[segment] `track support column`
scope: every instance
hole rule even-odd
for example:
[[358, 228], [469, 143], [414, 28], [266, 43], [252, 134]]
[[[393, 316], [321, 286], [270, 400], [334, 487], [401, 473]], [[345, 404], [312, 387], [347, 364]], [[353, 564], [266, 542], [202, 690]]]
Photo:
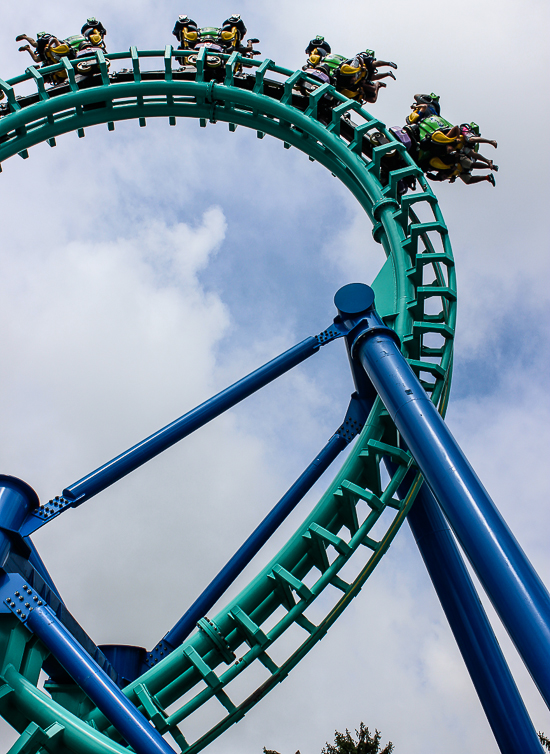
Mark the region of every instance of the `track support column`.
[[541, 746], [536, 732], [477, 593], [460, 554], [447, 522], [427, 485], [423, 484], [408, 515], [409, 524], [433, 584], [500, 750], [504, 754], [541, 754]]
[[399, 350], [397, 335], [385, 325], [374, 309], [374, 293], [370, 287], [362, 284], [351, 284], [338, 291], [334, 299], [340, 319], [348, 329], [347, 342], [352, 369], [363, 369], [373, 384], [438, 502], [546, 702], [550, 707], [550, 595], [503, 519], [436, 409]]

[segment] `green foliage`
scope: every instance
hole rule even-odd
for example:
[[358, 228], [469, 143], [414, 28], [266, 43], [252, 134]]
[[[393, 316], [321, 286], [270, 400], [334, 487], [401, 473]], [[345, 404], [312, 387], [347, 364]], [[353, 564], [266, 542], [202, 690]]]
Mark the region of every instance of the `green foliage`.
[[540, 732], [538, 734], [540, 742], [545, 749], [550, 752], [550, 739], [546, 737], [544, 733]]
[[[389, 742], [382, 750], [380, 741], [381, 735], [377, 729], [372, 737], [369, 730], [361, 721], [359, 730], [356, 729], [357, 740], [355, 740], [346, 728], [345, 735], [335, 730], [335, 738], [334, 745], [327, 743], [320, 754], [391, 754], [394, 749], [393, 743]], [[267, 750], [264, 746], [263, 754], [280, 754], [273, 750]], [[295, 754], [300, 754], [299, 750]]]
[[355, 740], [347, 729], [345, 734], [335, 731], [335, 740], [334, 745], [327, 743], [323, 749], [321, 754], [391, 754], [394, 748], [393, 743], [389, 742], [382, 750], [380, 747], [381, 734], [377, 729], [372, 737], [369, 730], [361, 721], [359, 730], [356, 729], [357, 740]]

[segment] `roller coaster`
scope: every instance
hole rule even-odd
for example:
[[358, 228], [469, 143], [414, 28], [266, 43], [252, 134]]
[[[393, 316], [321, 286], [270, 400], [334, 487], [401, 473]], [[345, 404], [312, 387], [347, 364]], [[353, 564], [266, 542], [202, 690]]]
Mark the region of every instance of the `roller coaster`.
[[[385, 124], [333, 88], [267, 60], [251, 60], [236, 52], [223, 56], [222, 75], [212, 76], [205, 47], [200, 49], [192, 67], [175, 68], [182, 53], [170, 48], [95, 55], [96, 75], [79, 78], [68, 59], [0, 83], [4, 98], [0, 113], [0, 165], [15, 154], [28, 159], [31, 147], [74, 131], [82, 138], [87, 128], [132, 119], [145, 126], [148, 118], [196, 118], [202, 127], [218, 122], [272, 136], [324, 166], [351, 191], [373, 224], [373, 237], [387, 257], [371, 287], [357, 282], [336, 292], [334, 318], [326, 327], [60, 492], [44, 504], [23, 480], [0, 475], [0, 714], [20, 735], [8, 754], [102, 754], [199, 752], [242, 717], [287, 675], [323, 636], [361, 590], [406, 518], [409, 522], [500, 749], [508, 754], [541, 751], [540, 743], [457, 547], [458, 540], [546, 702], [550, 702], [550, 597], [443, 422], [450, 391], [457, 300], [455, 268], [449, 236], [439, 205], [423, 174]], [[87, 500], [339, 338], [345, 339], [355, 388], [343, 421], [320, 452], [177, 623], [152, 649], [122, 645], [97, 646], [67, 609], [31, 539], [31, 534]], [[243, 591], [213, 617], [207, 614], [339, 454], [351, 444], [349, 455], [320, 500], [280, 551]], [[186, 721], [211, 699], [219, 705], [218, 721], [193, 741], [186, 732]], [[258, 686], [232, 683], [259, 666], [265, 679]], [[303, 638], [290, 650], [284, 632], [298, 628]], [[48, 88], [45, 77], [64, 71], [64, 84]], [[331, 586], [340, 595], [335, 604], [321, 598]], [[127, 61], [128, 68], [110, 74], [114, 61]], [[351, 562], [354, 579], [339, 574]]]

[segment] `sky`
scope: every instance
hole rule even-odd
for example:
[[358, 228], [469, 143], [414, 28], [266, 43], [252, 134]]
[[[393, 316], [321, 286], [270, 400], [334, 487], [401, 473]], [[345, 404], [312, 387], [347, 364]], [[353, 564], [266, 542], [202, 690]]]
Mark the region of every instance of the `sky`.
[[[165, 121], [117, 123], [113, 134], [104, 126], [58, 138], [55, 150], [39, 144], [25, 161], [15, 157], [4, 164], [0, 180], [0, 343], [2, 348], [0, 450], [1, 472], [23, 478], [45, 501], [93, 469], [293, 344], [326, 328], [334, 316], [333, 295], [345, 282], [372, 282], [384, 257], [357, 202], [326, 170], [277, 141], [219, 123], [205, 128], [180, 119], [175, 129]], [[20, 3], [2, 7], [0, 30], [0, 78], [21, 74], [31, 58], [17, 51], [16, 34], [48, 30], [62, 37], [74, 34], [92, 13], [106, 25], [108, 50], [164, 48], [178, 13], [187, 13], [202, 25], [213, 25], [240, 11], [262, 54], [289, 68], [301, 67], [308, 39], [322, 33], [336, 52], [349, 55], [367, 47], [398, 64], [396, 76], [369, 111], [389, 125], [403, 124], [414, 92], [433, 91], [441, 95], [442, 114], [452, 122], [477, 121], [483, 134], [500, 145], [481, 150], [498, 163], [497, 184], [435, 186], [451, 236], [457, 268], [459, 303], [454, 376], [447, 422], [542, 579], [550, 585], [548, 490], [549, 402], [547, 187], [548, 156], [542, 145], [548, 117], [548, 4], [542, 0], [479, 0], [474, 9], [407, 0], [336, 5], [325, 0], [263, 4], [220, 0], [179, 6], [162, 0]], [[150, 647], [159, 640], [339, 426], [353, 388], [343, 344], [338, 343], [88, 503], [39, 531], [33, 538], [71, 611], [97, 643], [127, 643]], [[212, 754], [260, 754], [263, 746], [287, 754], [317, 754], [336, 729], [357, 728], [361, 721], [394, 742], [396, 754], [497, 752], [497, 748], [407, 525], [405, 525], [364, 589], [324, 639], [275, 691], [207, 750]], [[537, 730], [550, 731], [550, 715], [489, 605], [495, 628]], [[322, 480], [234, 587], [241, 587], [288, 538], [325, 488]], [[7, 750], [15, 737], [4, 724], [0, 729], [0, 751]]]

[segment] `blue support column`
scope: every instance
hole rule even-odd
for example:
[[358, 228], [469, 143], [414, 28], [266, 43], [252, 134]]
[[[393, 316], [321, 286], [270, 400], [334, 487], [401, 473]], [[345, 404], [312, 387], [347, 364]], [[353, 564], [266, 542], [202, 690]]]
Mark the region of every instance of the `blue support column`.
[[503, 519], [434, 406], [399, 350], [396, 335], [382, 321], [374, 309], [374, 293], [368, 286], [353, 284], [338, 291], [335, 300], [341, 319], [348, 330], [347, 342], [353, 367], [364, 369], [382, 400], [438, 502], [547, 704], [550, 703], [550, 595]]
[[169, 746], [160, 734], [143, 716], [132, 703], [85, 651], [59, 621], [49, 607], [45, 606], [33, 608], [27, 619], [27, 626], [45, 645], [74, 680], [112, 724], [137, 754], [174, 754], [174, 750]]
[[0, 474], [0, 569], [4, 566], [12, 548], [14, 537], [18, 537], [20, 527], [30, 512], [39, 506], [39, 500], [35, 491], [26, 483], [15, 477]]
[[52, 591], [61, 599], [53, 581], [30, 538], [20, 536], [20, 528], [32, 511], [39, 507], [39, 498], [32, 487], [16, 477], [0, 474], [0, 567], [4, 567], [11, 551], [27, 551], [29, 562]]
[[541, 754], [542, 749], [537, 735], [472, 581], [465, 566], [447, 522], [427, 485], [423, 484], [408, 515], [408, 522], [436, 591], [498, 745], [502, 754]]

